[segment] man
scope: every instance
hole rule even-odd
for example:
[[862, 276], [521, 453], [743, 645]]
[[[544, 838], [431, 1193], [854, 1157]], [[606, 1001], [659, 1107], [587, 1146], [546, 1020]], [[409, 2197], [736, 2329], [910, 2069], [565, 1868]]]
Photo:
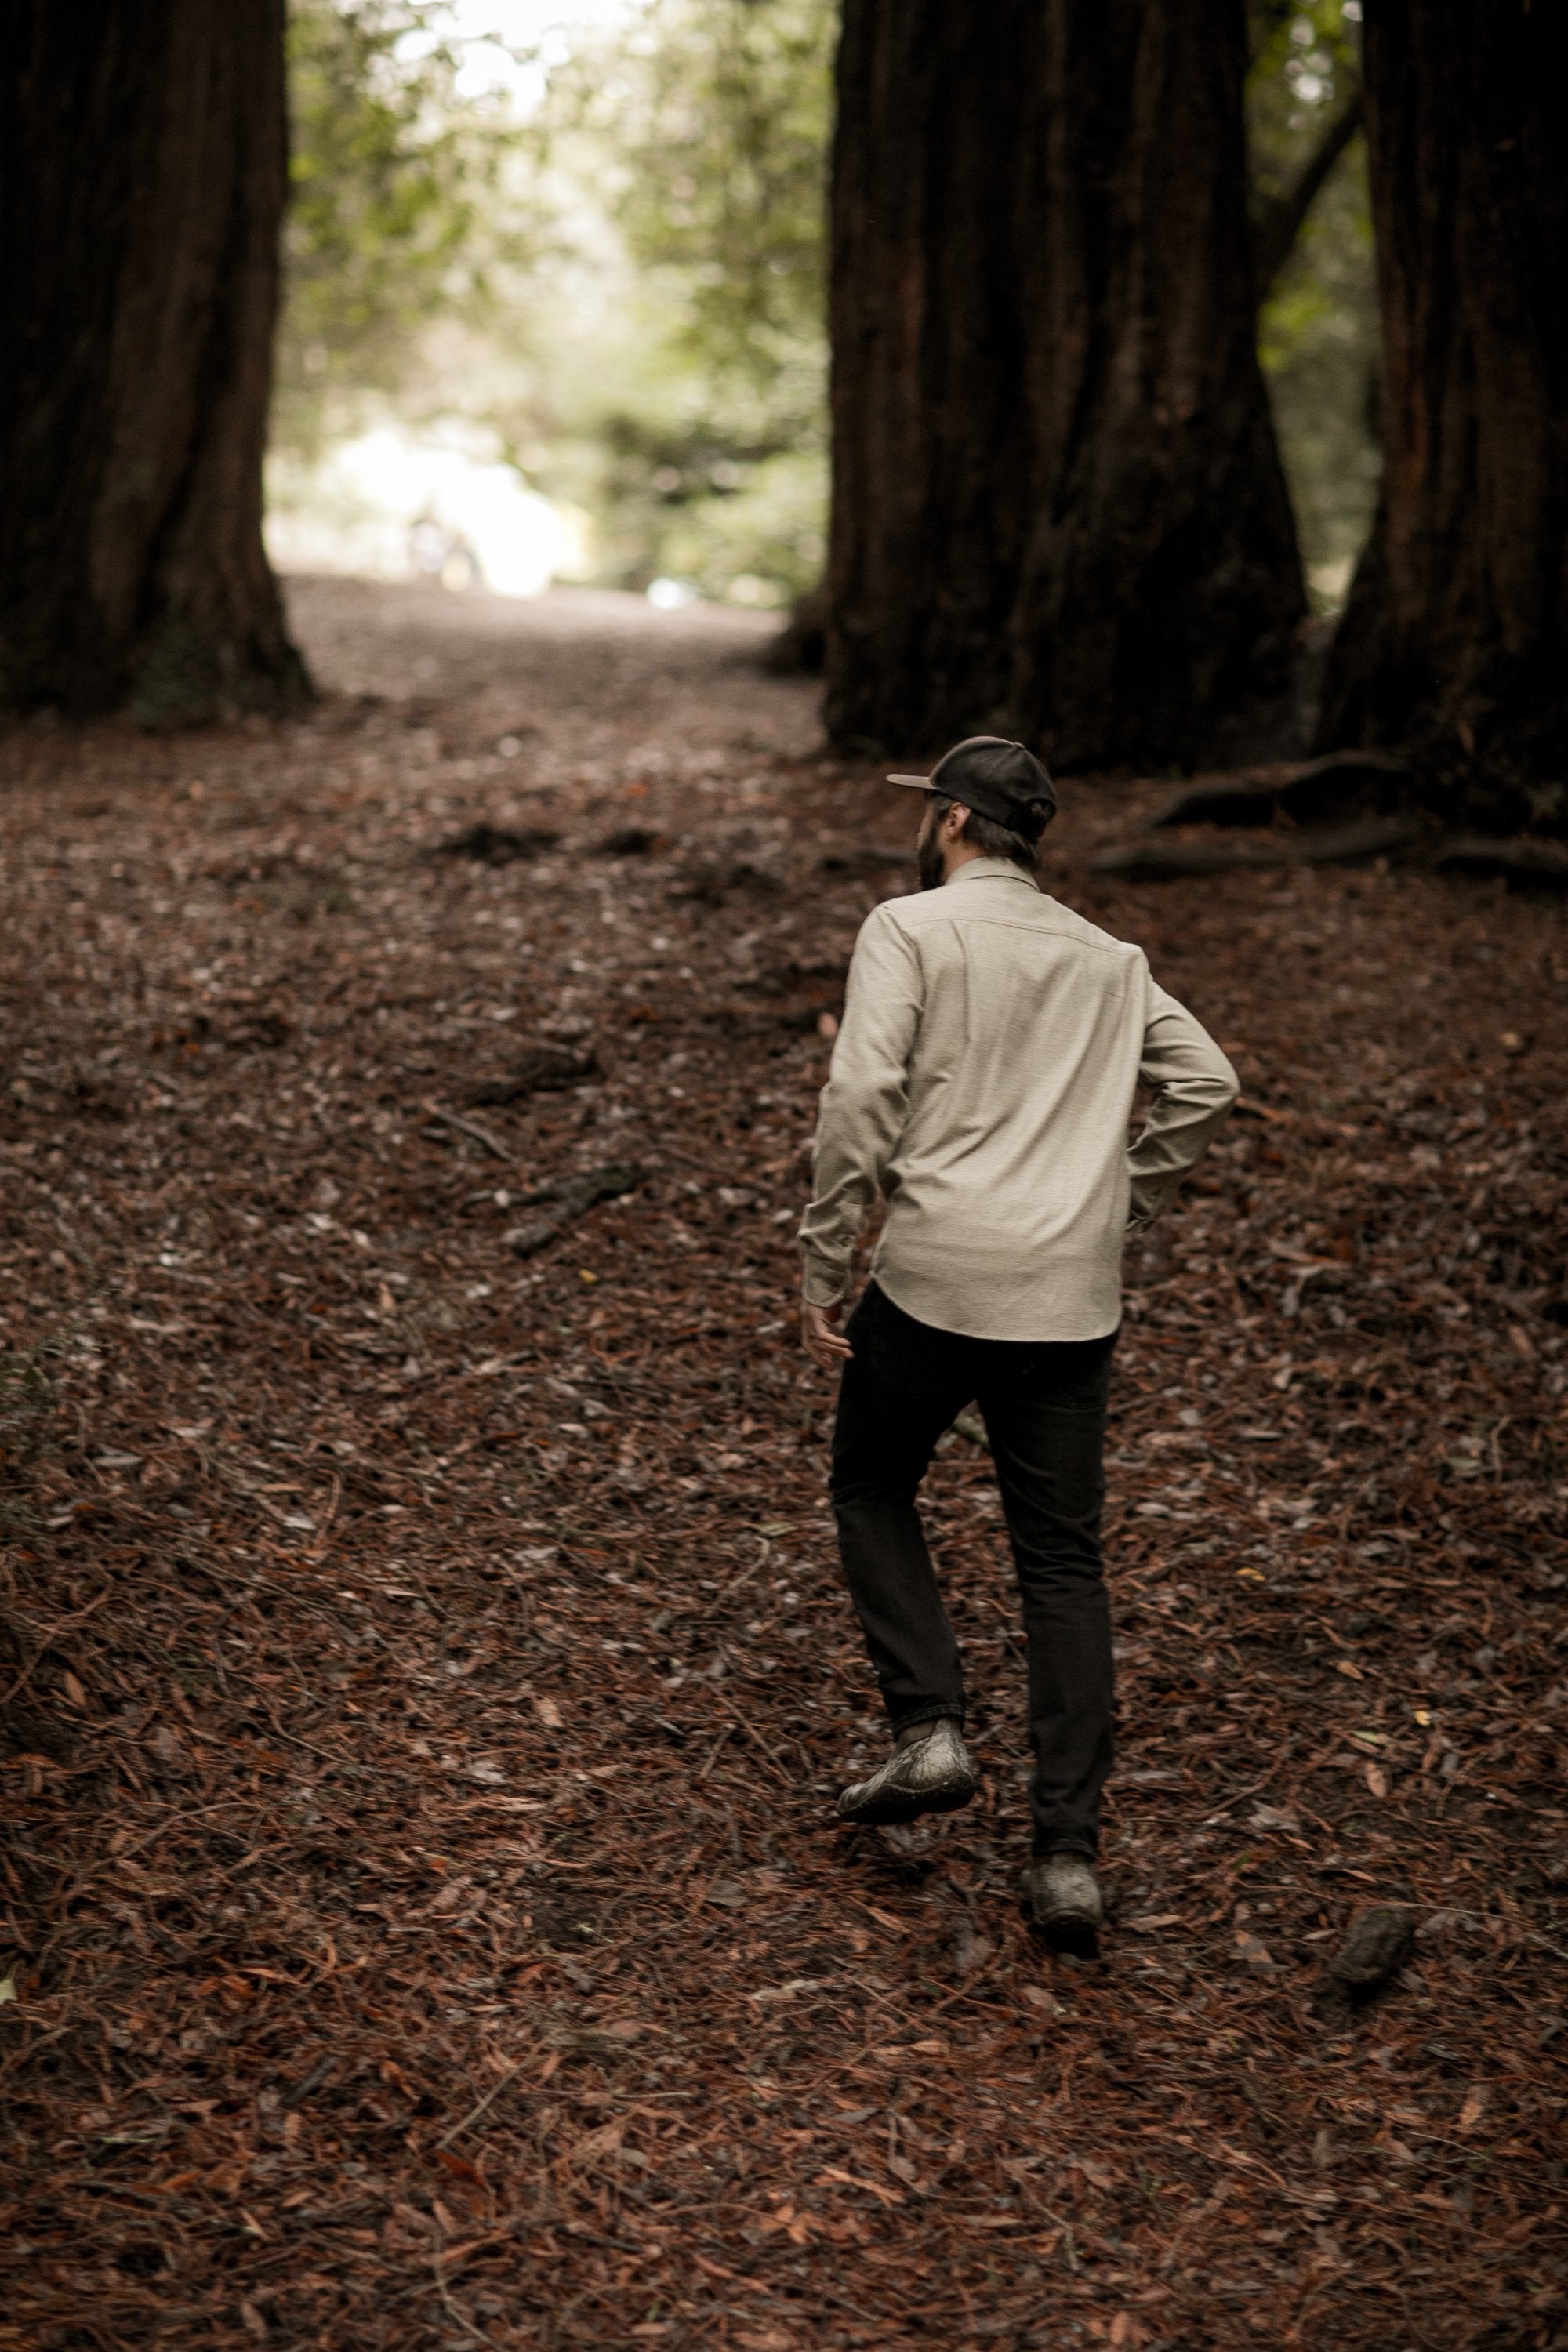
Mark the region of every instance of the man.
[[[967, 1803], [977, 1780], [963, 1736], [965, 1702], [960, 1654], [940, 1596], [914, 1499], [938, 1439], [973, 1398], [985, 1421], [1016, 1568], [1027, 1642], [1034, 1857], [1024, 1881], [1033, 1921], [1058, 1949], [1093, 1954], [1103, 1909], [1094, 1865], [1101, 1791], [1112, 1759], [1112, 1659], [1100, 1543], [1103, 1442], [1125, 1233], [1149, 1224], [1219, 1128], [1238, 1091], [1231, 1066], [1194, 1019], [1153, 982], [1142, 950], [1113, 939], [1042, 893], [1036, 880], [1037, 843], [1057, 805], [1050, 776], [1021, 744], [977, 736], [950, 750], [930, 776], [889, 778], [929, 794], [917, 845], [921, 894], [883, 902], [860, 929], [816, 1134], [812, 1199], [804, 1219], [804, 1343], [821, 1368], [841, 1370], [831, 1487], [843, 1566], [890, 1722], [894, 1752], [870, 1778], [843, 1790], [837, 1811], [850, 1823], [894, 1823]], [[843, 1331], [838, 1326], [858, 1234], [877, 1192], [888, 1209], [867, 1290]], [[1129, 1149], [1129, 1117], [1140, 1078], [1153, 1090], [1149, 1119]]]

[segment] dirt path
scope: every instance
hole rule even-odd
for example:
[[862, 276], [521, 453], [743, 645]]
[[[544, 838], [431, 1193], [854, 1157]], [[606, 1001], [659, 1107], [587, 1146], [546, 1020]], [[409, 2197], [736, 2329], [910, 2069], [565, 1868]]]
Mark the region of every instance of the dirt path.
[[[1098, 1968], [1040, 1956], [1014, 1908], [1026, 1835], [1020, 1661], [985, 1454], [955, 1437], [938, 1464], [932, 1515], [977, 1696], [984, 1801], [931, 1831], [849, 1837], [827, 1825], [832, 1790], [878, 1744], [872, 1692], [838, 1588], [821, 1486], [827, 1394], [788, 1328], [805, 1139], [849, 946], [909, 822], [866, 772], [818, 760], [813, 691], [759, 673], [755, 620], [563, 593], [535, 606], [308, 582], [294, 611], [330, 698], [308, 723], [159, 741], [30, 729], [0, 743], [5, 1607], [5, 2347], [1506, 2347], [1563, 2343], [1561, 1888], [1568, 1863], [1561, 1771], [1568, 940], [1556, 906], [1376, 870], [1126, 887], [1087, 877], [1088, 850], [1131, 828], [1159, 786], [1077, 788], [1054, 838], [1049, 886], [1150, 955], [1240, 1062], [1247, 1099], [1224, 1144], [1131, 1269], [1110, 1479], [1124, 1739], [1106, 1864], [1117, 1924]], [[1415, 1958], [1355, 2023], [1335, 2032], [1310, 2006], [1317, 1971], [1363, 1904], [1414, 1905]], [[589, 1173], [608, 1194], [532, 1251], [533, 1192]]]

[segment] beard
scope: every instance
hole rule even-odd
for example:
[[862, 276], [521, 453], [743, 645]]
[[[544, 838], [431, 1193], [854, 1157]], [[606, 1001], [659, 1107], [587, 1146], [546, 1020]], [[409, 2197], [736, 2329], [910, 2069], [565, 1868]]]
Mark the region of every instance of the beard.
[[942, 845], [929, 813], [921, 826], [916, 846], [918, 877], [921, 889], [925, 892], [942, 887], [946, 879], [945, 864]]

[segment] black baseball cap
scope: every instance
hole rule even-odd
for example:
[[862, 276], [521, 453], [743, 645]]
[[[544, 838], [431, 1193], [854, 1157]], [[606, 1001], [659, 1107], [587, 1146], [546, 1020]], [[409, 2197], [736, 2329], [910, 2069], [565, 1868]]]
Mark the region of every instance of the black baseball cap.
[[1053, 781], [1043, 763], [1019, 743], [1007, 739], [976, 735], [948, 750], [929, 776], [891, 774], [888, 782], [941, 795], [1029, 838], [1036, 837], [1058, 809]]

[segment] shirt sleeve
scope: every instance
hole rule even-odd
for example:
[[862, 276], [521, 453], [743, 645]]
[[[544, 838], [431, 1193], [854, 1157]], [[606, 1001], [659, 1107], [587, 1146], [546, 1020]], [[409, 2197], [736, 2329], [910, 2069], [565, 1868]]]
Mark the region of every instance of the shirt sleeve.
[[862, 926], [850, 963], [843, 1019], [820, 1100], [813, 1163], [813, 1192], [799, 1231], [804, 1258], [804, 1298], [811, 1306], [828, 1307], [841, 1299], [847, 1286], [855, 1245], [874, 1197], [885, 1185], [886, 1173], [903, 1129], [908, 1104], [908, 1063], [917, 1035], [924, 995], [919, 953], [887, 908], [878, 908]]
[[1231, 1064], [1194, 1016], [1151, 979], [1140, 1076], [1154, 1092], [1147, 1121], [1128, 1153], [1131, 1182], [1130, 1228], [1140, 1231], [1157, 1216], [1222, 1126], [1240, 1090]]

